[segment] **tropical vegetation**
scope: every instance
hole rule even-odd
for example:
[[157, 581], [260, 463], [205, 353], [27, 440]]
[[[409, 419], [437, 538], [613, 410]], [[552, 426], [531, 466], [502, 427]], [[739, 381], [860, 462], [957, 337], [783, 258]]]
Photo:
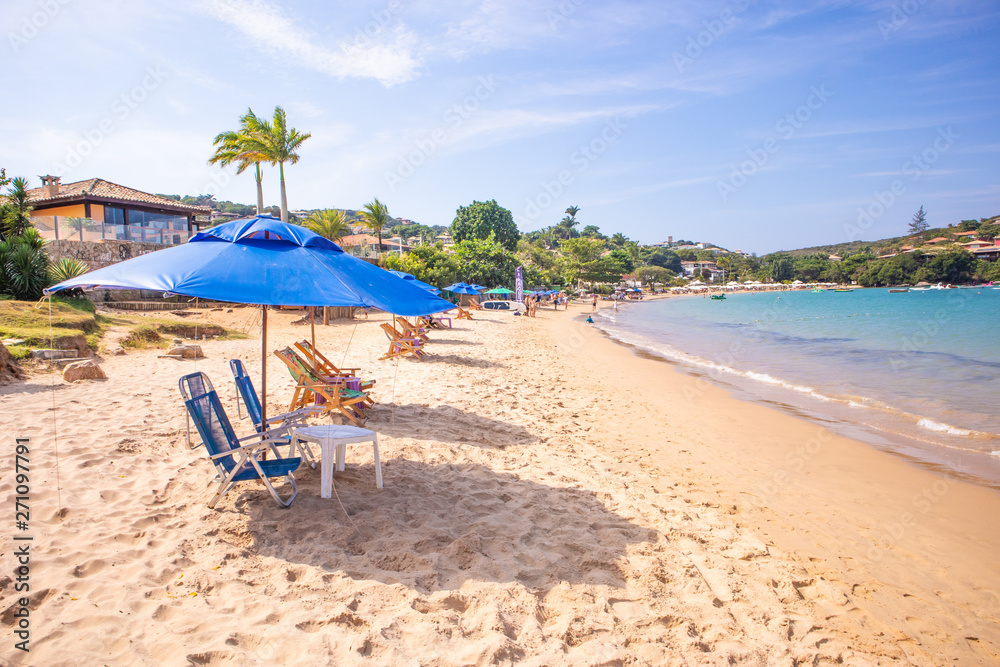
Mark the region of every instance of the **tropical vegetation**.
[[46, 242], [33, 227], [30, 218], [31, 209], [27, 195], [28, 185], [27, 179], [20, 177], [8, 179], [4, 170], [0, 169], [0, 187], [10, 186], [0, 199], [0, 296], [5, 295], [20, 300], [38, 300], [42, 295], [42, 290], [51, 283], [49, 260], [44, 248]]
[[351, 234], [351, 228], [343, 211], [334, 209], [327, 209], [314, 212], [304, 221], [304, 226], [315, 233], [336, 243], [340, 241], [343, 237]]
[[380, 251], [382, 244], [382, 237], [383, 231], [392, 219], [388, 212], [387, 206], [376, 197], [372, 202], [365, 204], [361, 212], [361, 225], [377, 236], [378, 242], [378, 248]]
[[282, 107], [276, 106], [271, 120], [257, 116], [249, 109], [240, 119], [240, 126], [238, 130], [221, 132], [212, 143], [217, 149], [208, 162], [222, 165], [237, 164], [237, 173], [241, 173], [251, 165], [255, 167], [258, 195], [258, 215], [263, 209], [263, 199], [260, 168], [261, 162], [279, 167], [280, 199], [280, 214], [282, 222], [288, 222], [288, 212], [284, 165], [297, 163], [301, 157], [297, 152], [303, 143], [311, 137], [311, 133], [300, 133], [294, 128], [288, 127], [286, 114]]

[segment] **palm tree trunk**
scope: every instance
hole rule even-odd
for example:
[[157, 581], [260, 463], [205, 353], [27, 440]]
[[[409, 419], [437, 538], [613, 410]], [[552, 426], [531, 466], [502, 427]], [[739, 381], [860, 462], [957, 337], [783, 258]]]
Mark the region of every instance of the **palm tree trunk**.
[[259, 162], [255, 163], [257, 195], [257, 214], [258, 216], [262, 214], [264, 209], [263, 203], [262, 180], [262, 174]]
[[286, 193], [285, 182], [283, 170], [283, 162], [279, 162], [280, 182], [281, 208], [281, 220], [284, 224], [288, 222], [288, 211]]

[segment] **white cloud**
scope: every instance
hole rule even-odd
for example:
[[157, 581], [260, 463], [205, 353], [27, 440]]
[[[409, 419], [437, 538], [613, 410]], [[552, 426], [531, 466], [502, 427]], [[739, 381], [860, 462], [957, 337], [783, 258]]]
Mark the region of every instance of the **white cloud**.
[[339, 40], [335, 50], [319, 44], [315, 37], [289, 17], [279, 8], [262, 0], [214, 0], [211, 13], [220, 20], [232, 26], [252, 41], [247, 47], [255, 48], [262, 44], [273, 51], [284, 55], [303, 67], [339, 78], [374, 78], [387, 87], [411, 80], [417, 75], [418, 62], [414, 54], [416, 43], [415, 35], [403, 26], [386, 25], [377, 31], [358, 32], [352, 37]]

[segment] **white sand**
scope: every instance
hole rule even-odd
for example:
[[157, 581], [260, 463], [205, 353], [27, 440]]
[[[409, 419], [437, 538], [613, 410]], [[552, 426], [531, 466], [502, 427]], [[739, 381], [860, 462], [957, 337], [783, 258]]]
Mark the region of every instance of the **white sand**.
[[[807, 511], [830, 503], [828, 493], [860, 498], [859, 483], [841, 479], [842, 489], [816, 478], [810, 496], [777, 489], [768, 511], [754, 506], [739, 490], [768, 481], [771, 468], [740, 466], [732, 428], [757, 440], [814, 427], [713, 393], [702, 417], [728, 400], [727, 424], [701, 429], [696, 408], [660, 400], [683, 387], [681, 377], [604, 340], [561, 313], [541, 310], [536, 320], [489, 312], [433, 336], [428, 360], [377, 361], [387, 345], [376, 321], [317, 327], [319, 349], [379, 380], [369, 426], [380, 434], [385, 489], [376, 490], [370, 446], [351, 446], [346, 470], [333, 478], [340, 501], [319, 499], [319, 470], [298, 471], [300, 496], [288, 511], [279, 509], [260, 484], [244, 483], [210, 510], [213, 471], [202, 449], [187, 449], [177, 378], [198, 369], [209, 374], [235, 423], [235, 391], [226, 362], [241, 357], [260, 388], [260, 339], [204, 342], [207, 360], [160, 360], [155, 350], [104, 359], [108, 380], [68, 384], [43, 373], [0, 390], [6, 438], [31, 437], [31, 653], [13, 650], [13, 541], [3, 542], [0, 655], [10, 665], [243, 664], [597, 665], [776, 664], [988, 664], [997, 651], [997, 564], [980, 556], [996, 544], [995, 517], [963, 566], [981, 571], [941, 572], [907, 573], [941, 595], [916, 602], [878, 593], [876, 582], [851, 580], [846, 559], [861, 559], [865, 546], [854, 541], [864, 516], [836, 507], [798, 523], [785, 511], [797, 497]], [[271, 314], [269, 351], [309, 336], [309, 327], [289, 325], [299, 314]], [[269, 411], [281, 411], [291, 392], [292, 380], [273, 354], [269, 359]], [[0, 463], [0, 494], [13, 497], [13, 454]], [[243, 326], [250, 312], [210, 313], [214, 321]], [[891, 552], [878, 562], [888, 579], [902, 567]], [[914, 605], [934, 611], [901, 628]], [[913, 535], [956, 527], [923, 521]], [[59, 451], [59, 486], [56, 490], [55, 444]], [[244, 420], [235, 424], [239, 435], [251, 432]], [[13, 501], [5, 529], [13, 534]], [[793, 543], [796, 524], [807, 533]], [[963, 618], [978, 604], [979, 618]]]

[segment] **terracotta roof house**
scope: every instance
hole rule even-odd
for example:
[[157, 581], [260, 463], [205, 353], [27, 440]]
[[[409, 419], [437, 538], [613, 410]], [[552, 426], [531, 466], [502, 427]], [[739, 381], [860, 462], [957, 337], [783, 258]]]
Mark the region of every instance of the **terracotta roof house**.
[[967, 243], [959, 244], [958, 245], [967, 249], [971, 250], [977, 248], [987, 247], [991, 247], [995, 245], [994, 241], [990, 241], [978, 239], [977, 240], [973, 240]]
[[[971, 249], [971, 251], [976, 258], [985, 260], [994, 261], [1000, 259], [1000, 245], [982, 247]], [[996, 243], [1000, 244], [1000, 240]]]
[[957, 237], [969, 236], [973, 236], [977, 235], [978, 231], [968, 231], [964, 232], [954, 232], [953, 235]]
[[[399, 248], [398, 243], [392, 243], [389, 239], [384, 237], [380, 247], [377, 237], [369, 234], [351, 234], [341, 238], [337, 243], [342, 249], [351, 254], [360, 257], [369, 257], [373, 256], [378, 252], [398, 252]], [[407, 250], [411, 248], [404, 243], [403, 248]]]
[[842, 257], [834, 254], [832, 254], [827, 258], [831, 261], [842, 261]]
[[926, 241], [925, 243], [929, 244], [933, 244], [945, 241], [949, 241], [950, 239], [943, 237], [936, 237], [936, 238]]
[[129, 240], [169, 244], [184, 243], [197, 228], [195, 216], [211, 214], [210, 207], [187, 205], [172, 199], [144, 192], [96, 178], [62, 185], [60, 177], [42, 176], [43, 187], [28, 190], [32, 219], [41, 235], [46, 238], [88, 241], [113, 240]]

